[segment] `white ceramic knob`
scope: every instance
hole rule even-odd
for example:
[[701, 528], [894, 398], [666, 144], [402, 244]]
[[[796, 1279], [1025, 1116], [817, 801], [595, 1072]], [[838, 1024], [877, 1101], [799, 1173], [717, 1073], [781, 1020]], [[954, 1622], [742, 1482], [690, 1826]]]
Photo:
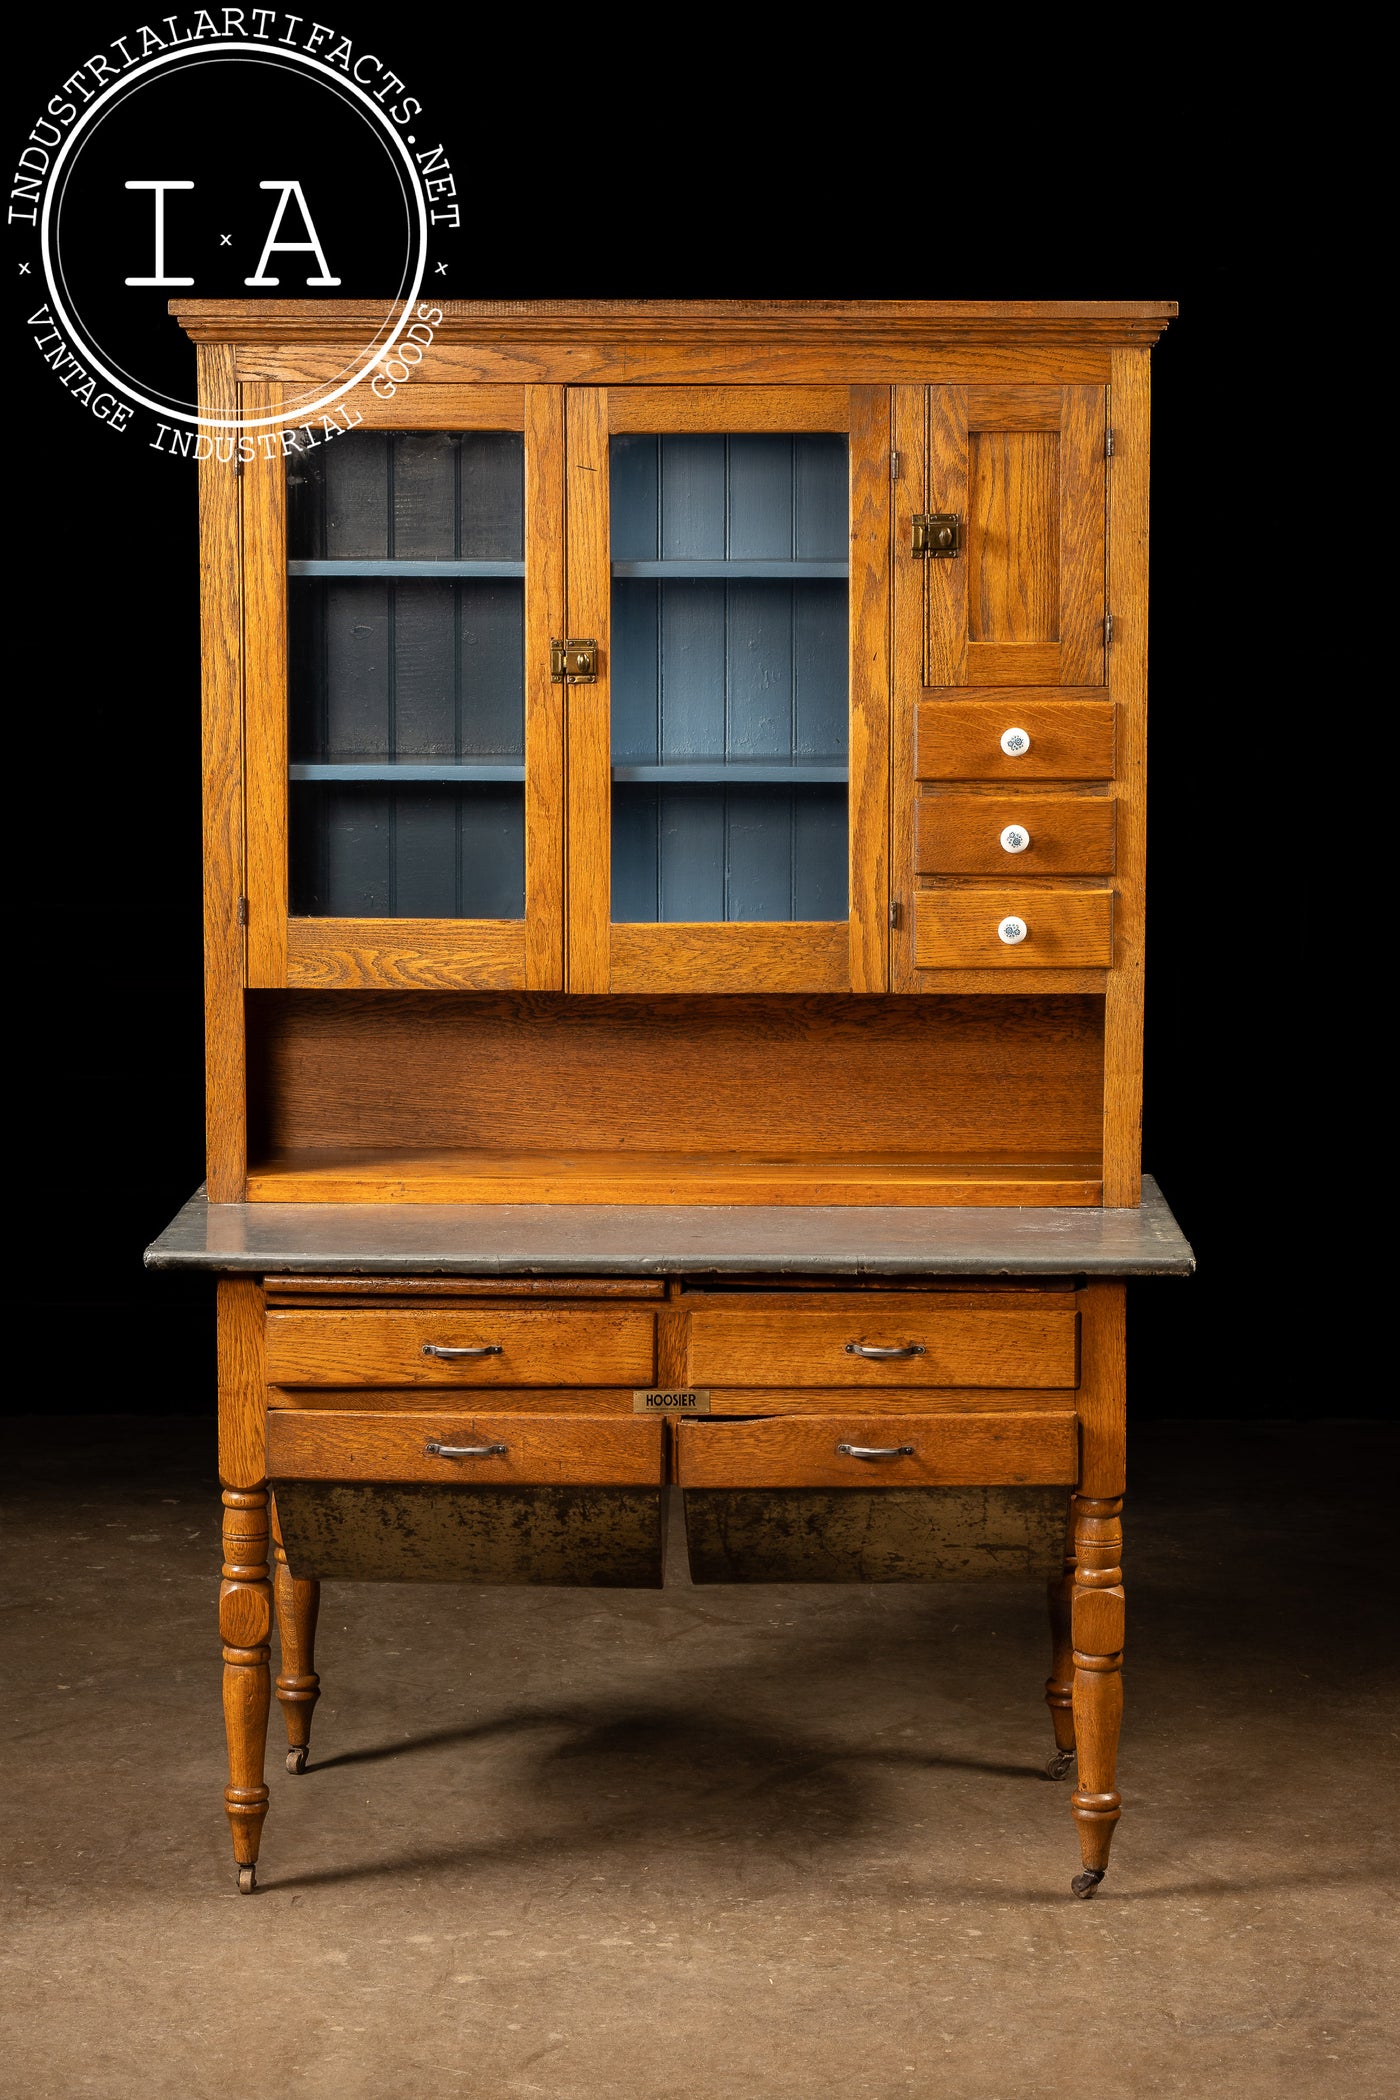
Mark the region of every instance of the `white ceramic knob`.
[[1011, 854], [1018, 854], [1026, 850], [1030, 843], [1030, 836], [1023, 826], [1012, 824], [1004, 828], [999, 835], [999, 843], [1004, 851]]
[[1029, 929], [1024, 919], [1016, 916], [1008, 916], [999, 923], [997, 930], [999, 938], [1004, 944], [1013, 945], [1020, 943], [1027, 937]]
[[1025, 754], [1030, 748], [1031, 740], [1028, 733], [1022, 728], [1013, 726], [1005, 730], [1000, 737], [1000, 748], [1007, 757], [1017, 758]]

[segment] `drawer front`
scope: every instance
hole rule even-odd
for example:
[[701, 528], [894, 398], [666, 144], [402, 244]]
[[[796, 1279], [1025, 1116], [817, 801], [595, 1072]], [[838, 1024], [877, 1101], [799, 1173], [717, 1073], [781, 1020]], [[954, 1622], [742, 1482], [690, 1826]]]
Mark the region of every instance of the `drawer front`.
[[[1063, 967], [1110, 967], [1112, 959], [1113, 894], [1112, 890], [1046, 890], [991, 885], [922, 891], [916, 898], [915, 960], [917, 968], [979, 968], [1017, 970]], [[1025, 928], [1024, 936], [1008, 942], [998, 930], [1008, 920]]]
[[[997, 1311], [935, 1309], [923, 1301], [886, 1302], [850, 1310], [773, 1309], [697, 1311], [689, 1314], [689, 1384], [694, 1387], [841, 1387], [865, 1390], [898, 1387], [954, 1387], [1069, 1388], [1077, 1383], [1078, 1314], [1072, 1307]], [[861, 1355], [862, 1348], [898, 1348], [910, 1353], [884, 1358]]]
[[495, 1485], [658, 1486], [663, 1478], [663, 1423], [642, 1418], [627, 1421], [588, 1417], [462, 1413], [450, 1405], [438, 1411], [372, 1415], [357, 1411], [270, 1411], [267, 1420], [269, 1479], [407, 1482], [478, 1487]]
[[1000, 1412], [959, 1417], [862, 1414], [715, 1422], [689, 1420], [676, 1424], [678, 1481], [688, 1488], [892, 1487], [1073, 1484], [1078, 1474], [1077, 1419], [1066, 1412], [1048, 1415]]
[[[1114, 702], [1103, 700], [1036, 700], [1017, 690], [984, 699], [923, 701], [917, 707], [917, 777], [923, 780], [987, 780], [1019, 783], [1037, 779], [1110, 781], [1114, 772]], [[1018, 729], [1030, 741], [1018, 753], [1009, 753], [1001, 747], [1003, 734]]]
[[941, 794], [921, 797], [917, 805], [916, 872], [1013, 875], [1111, 873], [1114, 867], [1115, 802], [1107, 796], [1071, 795], [1062, 796]]
[[[655, 1318], [649, 1311], [613, 1308], [456, 1308], [450, 1309], [269, 1311], [266, 1322], [267, 1376], [271, 1384], [293, 1386], [429, 1386], [474, 1388], [552, 1386], [643, 1386], [654, 1382]], [[479, 1354], [434, 1354], [441, 1350], [483, 1351]]]

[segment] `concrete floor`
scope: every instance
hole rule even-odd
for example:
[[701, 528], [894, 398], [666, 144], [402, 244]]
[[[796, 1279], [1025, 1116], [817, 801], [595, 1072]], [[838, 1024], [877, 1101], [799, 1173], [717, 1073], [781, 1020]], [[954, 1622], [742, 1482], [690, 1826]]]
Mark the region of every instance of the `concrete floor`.
[[690, 1589], [634, 1593], [327, 1586], [312, 1771], [287, 1777], [276, 1734], [260, 1893], [238, 1897], [225, 1833], [213, 1602], [218, 1550], [207, 1432], [183, 1420], [70, 1419], [10, 1436], [8, 1764], [0, 2089], [6, 2100], [191, 2100], [283, 2090], [297, 2100], [896, 2100], [1047, 2100], [1062, 2095], [1388, 2100], [1397, 2090], [1394, 1773], [1384, 1760], [1396, 1723], [1389, 1496], [1394, 1446], [1380, 1426], [1147, 1425], [1136, 1433], [1127, 1527], [1131, 1648], [1121, 1781], [1127, 1802], [1108, 1879], [1091, 1904], [1068, 1894], [1078, 1855], [1063, 1786], [1038, 1776], [1051, 1739], [1039, 1692], [1048, 1665], [1041, 1598], [1023, 1587]]

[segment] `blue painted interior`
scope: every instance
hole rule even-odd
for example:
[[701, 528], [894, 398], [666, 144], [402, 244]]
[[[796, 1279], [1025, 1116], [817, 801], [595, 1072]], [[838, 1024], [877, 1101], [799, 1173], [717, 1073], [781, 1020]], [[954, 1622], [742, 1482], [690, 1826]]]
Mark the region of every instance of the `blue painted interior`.
[[290, 604], [291, 867], [293, 912], [307, 915], [513, 918], [524, 911], [524, 817], [523, 438], [517, 433], [356, 433], [299, 460], [288, 477]]
[[837, 919], [846, 917], [847, 814], [844, 788], [848, 740], [848, 456], [844, 435], [617, 436], [611, 441], [612, 593], [613, 919], [618, 922]]

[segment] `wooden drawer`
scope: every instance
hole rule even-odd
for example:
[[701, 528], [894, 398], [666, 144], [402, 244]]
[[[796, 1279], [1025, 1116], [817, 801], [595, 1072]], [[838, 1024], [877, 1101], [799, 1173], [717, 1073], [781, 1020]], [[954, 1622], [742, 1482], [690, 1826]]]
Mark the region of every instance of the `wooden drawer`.
[[[926, 1299], [887, 1299], [850, 1309], [826, 1310], [813, 1306], [696, 1311], [689, 1314], [689, 1385], [693, 1387], [843, 1387], [847, 1388], [956, 1387], [1068, 1388], [1077, 1384], [1078, 1315], [1072, 1306], [999, 1310], [936, 1308]], [[913, 1347], [918, 1353], [876, 1360], [856, 1354], [851, 1345]]]
[[[512, 1306], [446, 1309], [269, 1311], [266, 1320], [267, 1377], [270, 1383], [293, 1386], [395, 1386], [496, 1387], [645, 1386], [654, 1382], [655, 1316], [641, 1309], [560, 1307], [529, 1309]], [[491, 1354], [446, 1358], [426, 1352], [443, 1348], [487, 1349]]]
[[[462, 1413], [449, 1406], [437, 1412], [394, 1413], [270, 1411], [267, 1420], [269, 1479], [431, 1483], [435, 1486], [658, 1486], [663, 1478], [663, 1423], [647, 1419]], [[435, 1444], [482, 1454], [452, 1458], [428, 1449]]]
[[[981, 886], [920, 891], [915, 900], [915, 959], [917, 968], [980, 968], [1016, 970], [1064, 967], [1110, 967], [1112, 960], [1113, 891], [1109, 890], [1044, 890], [1027, 887]], [[1019, 919], [1028, 929], [1024, 938], [1011, 944], [1000, 939], [998, 927], [1007, 917]]]
[[[1106, 795], [951, 794], [925, 795], [918, 800], [916, 818], [916, 872], [923, 873], [1022, 875], [1051, 874], [1104, 874], [1114, 870], [1115, 802]], [[1003, 832], [1013, 828], [1030, 842], [1011, 853], [1001, 843]]]
[[[1002, 1412], [959, 1416], [873, 1415], [791, 1416], [742, 1421], [688, 1420], [676, 1424], [678, 1481], [687, 1488], [912, 1487], [1075, 1483], [1078, 1472], [1077, 1420], [1071, 1413], [1040, 1414]], [[858, 1457], [843, 1446], [892, 1454], [876, 1458]]]
[[[1110, 780], [1114, 772], [1114, 704], [1106, 699], [1036, 700], [1018, 688], [980, 699], [924, 701], [917, 706], [917, 778], [924, 780], [982, 780], [1020, 782], [1037, 779]], [[1029, 737], [1029, 747], [1018, 755], [1008, 755], [1001, 747], [1001, 735], [1016, 727]]]

